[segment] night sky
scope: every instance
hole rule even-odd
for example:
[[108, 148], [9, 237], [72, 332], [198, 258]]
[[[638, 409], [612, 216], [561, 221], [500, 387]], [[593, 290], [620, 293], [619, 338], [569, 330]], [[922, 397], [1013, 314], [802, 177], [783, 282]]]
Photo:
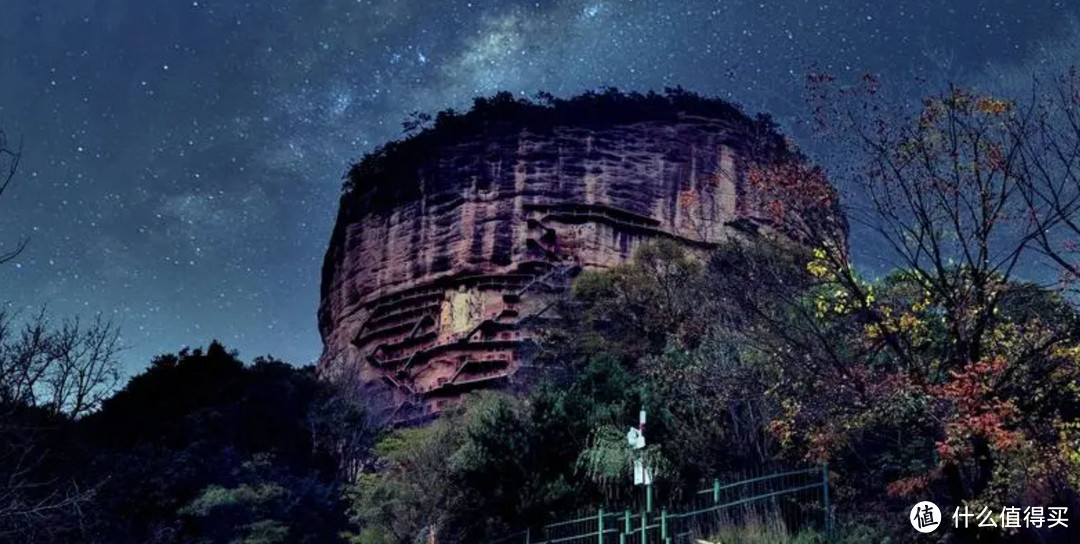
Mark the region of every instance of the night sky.
[[811, 64], [842, 76], [870, 71], [904, 86], [919, 78], [989, 86], [1018, 84], [1038, 65], [1058, 65], [1080, 58], [1080, 0], [761, 1], [567, 0], [537, 2], [432, 0], [57, 0], [0, 0], [0, 128], [25, 144], [21, 175], [0, 201], [0, 245], [30, 237], [30, 247], [14, 262], [0, 268], [0, 299], [13, 309], [29, 312], [45, 304], [55, 317], [101, 313], [121, 322], [128, 371], [139, 371], [156, 354], [220, 340], [246, 358], [268, 353], [298, 364], [314, 361], [322, 349], [316, 326], [319, 272], [346, 166], [380, 143], [401, 135], [401, 122], [409, 112], [467, 107], [473, 96], [503, 90], [530, 95], [541, 90], [564, 96], [603, 86], [642, 91], [676, 85], [737, 101], [750, 111], [770, 111], [791, 131], [806, 111], [802, 97], [803, 78]]

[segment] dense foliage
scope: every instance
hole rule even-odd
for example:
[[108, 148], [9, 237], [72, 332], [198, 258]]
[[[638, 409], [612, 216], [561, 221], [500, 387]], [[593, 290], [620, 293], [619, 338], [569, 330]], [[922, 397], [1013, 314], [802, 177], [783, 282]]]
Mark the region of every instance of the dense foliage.
[[102, 526], [91, 532], [110, 536], [108, 541], [144, 542], [159, 537], [166, 541], [201, 536], [209, 541], [292, 542], [322, 542], [332, 538], [340, 525], [333, 443], [321, 443], [326, 424], [315, 417], [319, 405], [329, 401], [331, 394], [310, 368], [298, 370], [282, 362], [261, 359], [246, 367], [219, 345], [213, 343], [207, 350], [157, 358], [148, 370], [134, 378], [93, 416], [80, 422], [94, 447], [96, 471], [109, 475], [101, 489]]
[[31, 542], [239, 542], [252, 543], [333, 541], [346, 526], [338, 458], [345, 433], [361, 434], [365, 427], [359, 405], [343, 400], [309, 368], [296, 368], [275, 360], [259, 359], [247, 366], [215, 342], [206, 349], [161, 356], [89, 416], [75, 420], [37, 408], [8, 419], [35, 425], [36, 433], [20, 435], [37, 446], [30, 452], [40, 457], [35, 483], [40, 500], [69, 487], [87, 492], [80, 500], [56, 504], [54, 513], [34, 524], [10, 524], [0, 540]]

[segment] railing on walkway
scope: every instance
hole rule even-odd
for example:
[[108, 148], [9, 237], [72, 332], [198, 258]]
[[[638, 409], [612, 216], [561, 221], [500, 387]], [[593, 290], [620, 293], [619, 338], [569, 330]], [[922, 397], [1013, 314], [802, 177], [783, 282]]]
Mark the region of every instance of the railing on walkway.
[[600, 510], [595, 514], [577, 519], [552, 523], [541, 528], [516, 532], [485, 544], [667, 544], [691, 542], [693, 537], [704, 538], [722, 531], [724, 527], [745, 522], [747, 516], [755, 513], [783, 517], [781, 522], [789, 531], [816, 527], [828, 534], [832, 532], [832, 514], [829, 499], [829, 475], [827, 465], [778, 472], [727, 483], [715, 480], [710, 488], [698, 491], [674, 513], [664, 509], [637, 512]]

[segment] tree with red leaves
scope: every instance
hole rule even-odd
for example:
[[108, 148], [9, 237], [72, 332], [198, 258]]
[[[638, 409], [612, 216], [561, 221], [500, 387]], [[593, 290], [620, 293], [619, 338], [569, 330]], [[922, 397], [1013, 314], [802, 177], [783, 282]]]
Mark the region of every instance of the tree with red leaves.
[[836, 195], [820, 188], [826, 172], [796, 160], [751, 170], [749, 180], [775, 222], [799, 225], [797, 240], [813, 249], [804, 259], [809, 281], [777, 281], [766, 298], [745, 289], [746, 283], [770, 275], [768, 259], [728, 266], [716, 280], [719, 295], [736, 300], [754, 318], [743, 334], [758, 356], [777, 365], [777, 382], [769, 391], [779, 411], [769, 427], [793, 456], [832, 463], [848, 473], [852, 484], [841, 488], [844, 497], [880, 504], [926, 497], [947, 505], [1077, 504], [1080, 475], [1080, 386], [1080, 315], [1066, 292], [1030, 282], [1041, 271], [1023, 266], [1039, 256], [1073, 287], [1077, 278], [1080, 196], [1080, 95], [1073, 71], [1028, 101], [999, 98], [956, 86], [926, 98], [916, 112], [903, 112], [880, 97], [878, 79], [868, 75], [852, 88], [839, 88], [833, 76], [811, 75], [809, 99], [817, 129], [831, 136], [830, 144], [845, 155], [827, 174], [847, 190], [846, 212], [857, 227], [857, 244], [893, 261], [894, 270], [882, 279], [867, 280], [850, 259], [846, 229], [822, 228], [821, 214], [836, 207]]

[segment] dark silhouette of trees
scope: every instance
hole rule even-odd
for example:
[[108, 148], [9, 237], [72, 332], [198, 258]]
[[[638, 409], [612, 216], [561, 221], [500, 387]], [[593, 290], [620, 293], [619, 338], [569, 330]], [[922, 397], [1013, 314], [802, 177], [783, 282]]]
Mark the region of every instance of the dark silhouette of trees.
[[[339, 489], [347, 476], [339, 469], [340, 437], [347, 432], [359, 437], [371, 432], [357, 406], [341, 402], [332, 386], [318, 379], [312, 367], [296, 368], [274, 359], [260, 358], [246, 366], [216, 341], [206, 349], [161, 356], [103, 404], [101, 410], [78, 422], [89, 452], [91, 472], [106, 477], [86, 524], [89, 534], [105, 542], [253, 541], [264, 542], [330, 542], [346, 525]], [[350, 429], [336, 428], [341, 421], [351, 422]], [[322, 419], [332, 409], [333, 419]]]
[[359, 402], [317, 378], [313, 367], [299, 368], [263, 357], [246, 366], [216, 341], [206, 349], [158, 357], [147, 370], [116, 391], [116, 329], [103, 321], [85, 325], [73, 320], [51, 327], [42, 312], [18, 328], [9, 316], [0, 316], [0, 541], [136, 543], [153, 542], [330, 542], [348, 526], [340, 489], [350, 477], [345, 468], [355, 465], [373, 438]]
[[75, 319], [65, 320], [55, 326], [43, 310], [22, 324], [17, 321], [17, 316], [0, 311], [0, 404], [27, 406], [44, 410], [53, 415], [76, 420], [96, 410], [119, 382], [120, 375], [117, 357], [120, 351], [118, 328], [112, 323], [99, 317], [88, 323]]
[[96, 410], [119, 381], [117, 329], [108, 321], [96, 320], [88, 324], [75, 320], [68, 320], [54, 326], [41, 311], [22, 324], [16, 321], [16, 316], [0, 312], [0, 537], [18, 537], [33, 541], [46, 535], [60, 533], [81, 517], [85, 506], [93, 497], [98, 480], [76, 473], [75, 450], [69, 442], [76, 420]]

